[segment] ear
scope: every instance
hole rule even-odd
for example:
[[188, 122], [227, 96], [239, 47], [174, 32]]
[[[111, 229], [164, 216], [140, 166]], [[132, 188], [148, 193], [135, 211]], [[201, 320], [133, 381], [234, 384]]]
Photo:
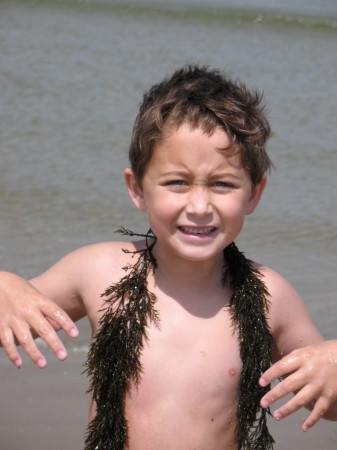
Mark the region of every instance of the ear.
[[267, 183], [267, 179], [266, 175], [263, 175], [261, 182], [254, 187], [253, 189], [247, 205], [246, 211], [246, 215], [248, 215], [252, 214], [258, 205], [262, 196], [262, 195]]
[[144, 198], [142, 188], [137, 181], [135, 176], [134, 173], [131, 168], [128, 168], [124, 170], [124, 176], [127, 188], [131, 199], [136, 208], [141, 211], [145, 211], [146, 210]]

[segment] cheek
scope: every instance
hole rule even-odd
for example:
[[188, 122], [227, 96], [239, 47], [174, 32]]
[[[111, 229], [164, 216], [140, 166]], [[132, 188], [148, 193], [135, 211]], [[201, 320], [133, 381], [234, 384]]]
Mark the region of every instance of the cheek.
[[175, 221], [181, 210], [179, 206], [179, 201], [175, 198], [165, 195], [161, 196], [159, 195], [154, 198], [152, 197], [151, 201], [147, 203], [147, 210], [149, 223], [153, 231], [163, 229], [168, 227]]
[[153, 194], [146, 199], [146, 203], [148, 214], [155, 215], [164, 217], [168, 217], [173, 214], [179, 210], [179, 196], [171, 195], [166, 192], [163, 193], [159, 191], [160, 192], [153, 192]]
[[230, 198], [227, 198], [225, 202], [223, 204], [221, 208], [222, 215], [226, 218], [236, 221], [237, 220], [241, 221], [244, 217], [246, 212], [247, 202], [245, 202], [241, 199], [238, 199], [234, 197]]

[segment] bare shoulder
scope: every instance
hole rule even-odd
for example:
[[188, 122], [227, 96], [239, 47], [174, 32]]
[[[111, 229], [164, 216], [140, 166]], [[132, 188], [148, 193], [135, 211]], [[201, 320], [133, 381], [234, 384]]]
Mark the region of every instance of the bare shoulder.
[[90, 277], [92, 273], [96, 276], [97, 272], [109, 270], [113, 274], [114, 271], [120, 272], [123, 267], [131, 261], [132, 257], [132, 253], [144, 247], [143, 241], [132, 242], [118, 241], [112, 241], [108, 242], [101, 242], [81, 247], [71, 252], [64, 257], [48, 270], [59, 270], [74, 274], [78, 273], [81, 277]]
[[107, 285], [117, 282], [125, 273], [125, 267], [133, 262], [133, 253], [144, 247], [143, 241], [131, 242], [115, 241], [91, 244], [80, 248], [70, 253], [55, 265], [56, 270], [59, 264], [58, 270], [72, 275], [74, 281], [78, 281], [78, 289], [84, 298], [87, 291], [93, 287], [101, 293], [108, 287]]
[[321, 336], [314, 324], [309, 314], [304, 302], [293, 285], [289, 282], [279, 273], [267, 266], [256, 264], [255, 266], [261, 275], [262, 279], [266, 285], [269, 294], [268, 297], [270, 307], [268, 315], [270, 327], [279, 349], [280, 355], [284, 355], [299, 347], [316, 343], [321, 340]]
[[72, 268], [79, 262], [79, 278], [77, 275], [78, 284], [77, 288], [84, 307], [85, 314], [90, 320], [93, 331], [96, 331], [97, 325], [103, 310], [106, 306], [104, 292], [113, 284], [119, 281], [125, 274], [125, 268], [134, 262], [133, 252], [145, 247], [142, 241], [132, 242], [125, 242], [115, 241], [113, 242], [103, 242], [83, 247], [75, 251], [70, 257], [69, 263]]
[[104, 266], [108, 265], [112, 269], [118, 270], [128, 263], [132, 257], [132, 252], [136, 251], [144, 247], [143, 241], [132, 242], [120, 241], [112, 241], [110, 242], [104, 242], [88, 245], [80, 248], [70, 253], [61, 261], [65, 264], [73, 265], [75, 262], [79, 262], [81, 269], [85, 270], [86, 266], [91, 267], [90, 271], [93, 270], [93, 265]]
[[141, 242], [124, 242], [114, 241], [112, 242], [104, 242], [88, 245], [75, 250], [64, 257], [42, 274], [31, 281], [37, 289], [55, 302], [70, 315], [73, 320], [77, 320], [86, 315], [90, 318], [96, 317], [96, 313], [100, 308], [102, 304], [101, 295], [111, 284], [119, 280], [126, 272], [122, 269], [132, 262], [132, 252], [138, 250], [145, 245]]
[[264, 282], [267, 288], [270, 295], [269, 299], [271, 303], [274, 308], [281, 307], [285, 307], [287, 303], [293, 303], [295, 297], [297, 301], [303, 302], [293, 286], [282, 275], [271, 268], [267, 266], [260, 264], [255, 263], [254, 266], [258, 271], [261, 275], [261, 278]]

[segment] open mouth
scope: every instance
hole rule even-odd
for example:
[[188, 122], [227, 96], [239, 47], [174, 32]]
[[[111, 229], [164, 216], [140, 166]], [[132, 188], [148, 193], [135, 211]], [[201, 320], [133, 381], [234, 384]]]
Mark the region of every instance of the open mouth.
[[216, 228], [214, 227], [185, 227], [181, 226], [180, 228], [179, 226], [180, 231], [181, 231], [186, 234], [201, 235], [208, 235], [216, 230]]

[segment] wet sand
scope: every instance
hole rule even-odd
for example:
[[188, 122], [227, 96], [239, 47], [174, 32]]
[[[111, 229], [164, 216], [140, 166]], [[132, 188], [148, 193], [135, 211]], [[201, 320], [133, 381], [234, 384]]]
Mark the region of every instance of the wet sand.
[[78, 357], [71, 356], [66, 362], [49, 361], [47, 367], [42, 370], [35, 367], [31, 362], [25, 361], [21, 369], [17, 369], [13, 366], [4, 363], [4, 356], [1, 354], [1, 367], [0, 371], [1, 385], [0, 441], [0, 450], [79, 450], [83, 449], [84, 436], [88, 418], [87, 380], [86, 376], [81, 374], [83, 367]]
[[[86, 374], [82, 374], [85, 355], [71, 354], [66, 362], [60, 363], [50, 358], [47, 368], [39, 371], [30, 361], [25, 361], [23, 367], [19, 370], [6, 361], [1, 350], [1, 366], [0, 370], [1, 388], [0, 437], [0, 450], [83, 450], [84, 435], [86, 430], [88, 409], [87, 386]], [[275, 450], [292, 450], [297, 449], [316, 450], [320, 448], [326, 450], [336, 450], [337, 436], [337, 422], [322, 421], [313, 429], [305, 433], [301, 431], [300, 425], [306, 414], [305, 409], [291, 417], [280, 422], [270, 421], [270, 428], [276, 441]]]

